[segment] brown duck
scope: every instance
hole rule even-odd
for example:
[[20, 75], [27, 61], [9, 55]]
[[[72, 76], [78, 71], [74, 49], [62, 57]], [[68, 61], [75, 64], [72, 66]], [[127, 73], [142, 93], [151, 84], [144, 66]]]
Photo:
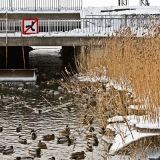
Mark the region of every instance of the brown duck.
[[40, 139], [37, 146], [42, 149], [47, 149], [47, 145], [43, 142], [42, 143]]
[[50, 135], [49, 133], [48, 135], [44, 135], [43, 138], [44, 141], [48, 141], [53, 140], [55, 139], [55, 135], [53, 134]]
[[75, 152], [70, 155], [70, 158], [73, 159], [83, 159], [87, 156], [85, 156], [85, 152], [83, 151], [79, 152]]

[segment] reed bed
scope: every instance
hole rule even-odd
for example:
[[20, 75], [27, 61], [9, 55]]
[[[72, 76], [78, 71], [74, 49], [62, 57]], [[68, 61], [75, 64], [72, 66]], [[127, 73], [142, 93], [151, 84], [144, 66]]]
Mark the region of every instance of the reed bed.
[[145, 27], [147, 28], [147, 32], [141, 37], [137, 37], [137, 34], [131, 32], [131, 27], [124, 30], [120, 30], [115, 33], [117, 34], [113, 36], [109, 36], [102, 40], [90, 42], [90, 43], [79, 56], [77, 63], [78, 71], [85, 73], [89, 73], [93, 76], [95, 75], [99, 77], [106, 76], [109, 81], [113, 81], [120, 85], [127, 90], [128, 89], [132, 90], [135, 99], [140, 102], [139, 104], [145, 105], [147, 110], [149, 114], [152, 113], [150, 118], [156, 119], [158, 113], [160, 94], [159, 95], [160, 85], [159, 81], [160, 79], [160, 42], [159, 37], [160, 31], [160, 27], [156, 25], [149, 28]]
[[[132, 28], [121, 29], [117, 31], [113, 35], [97, 41], [91, 41], [87, 46], [82, 49], [82, 53], [76, 57], [76, 64], [79, 74], [71, 77], [72, 74], [66, 70], [64, 77], [66, 83], [59, 82], [68, 90], [76, 91], [75, 97], [78, 95], [82, 106], [87, 104], [87, 110], [85, 110], [84, 115], [92, 115], [96, 123], [105, 128], [109, 124], [108, 119], [118, 115], [123, 117], [123, 123], [125, 123], [133, 138], [131, 127], [128, 122], [126, 116], [134, 114], [138, 121], [140, 121], [140, 116], [143, 116], [143, 122], [159, 123], [160, 87], [160, 82], [159, 84], [160, 76], [160, 42], [159, 38], [160, 34], [160, 27], [151, 20], [152, 26], [144, 26], [145, 31], [140, 38], [138, 26], [133, 33]], [[159, 142], [159, 136], [154, 136], [156, 137], [143, 138], [128, 145], [118, 152], [118, 154], [131, 154], [136, 157], [138, 151], [137, 148], [141, 148], [141, 153], [139, 158], [145, 157], [145, 154], [150, 147], [156, 150], [160, 148], [156, 142]], [[123, 139], [125, 139], [125, 133], [121, 133], [121, 129], [117, 130]], [[138, 109], [134, 110], [127, 107], [134, 105], [138, 106]], [[78, 77], [82, 76], [84, 81], [80, 82]], [[110, 150], [106, 149], [107, 153]], [[118, 127], [118, 122], [116, 122]], [[107, 132], [105, 134], [107, 137]]]

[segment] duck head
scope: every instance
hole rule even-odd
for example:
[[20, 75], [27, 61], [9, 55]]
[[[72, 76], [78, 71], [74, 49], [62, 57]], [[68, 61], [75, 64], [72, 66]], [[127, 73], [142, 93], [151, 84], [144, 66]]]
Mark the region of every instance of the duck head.
[[36, 148], [36, 153], [39, 154], [40, 154], [41, 150], [40, 148]]

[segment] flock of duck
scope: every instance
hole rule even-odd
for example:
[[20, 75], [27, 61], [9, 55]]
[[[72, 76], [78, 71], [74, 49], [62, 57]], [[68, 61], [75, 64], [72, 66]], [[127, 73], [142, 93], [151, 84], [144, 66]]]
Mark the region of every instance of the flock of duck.
[[[57, 139], [57, 143], [60, 144], [67, 143], [68, 146], [75, 143], [74, 142], [77, 140], [73, 137], [72, 139], [70, 136], [70, 128], [67, 124], [66, 127], [62, 130], [59, 133], [59, 137], [57, 137], [53, 134], [51, 134], [43, 135], [43, 140], [39, 140], [39, 141], [37, 144], [37, 148], [30, 148], [29, 147], [28, 152], [31, 156], [21, 157], [19, 156], [14, 159], [17, 160], [34, 160], [34, 157], [40, 157], [41, 155], [41, 149], [47, 149], [47, 146], [45, 142], [42, 141], [51, 141], [55, 140], [56, 137]], [[92, 124], [94, 119], [92, 116], [84, 115], [82, 121], [84, 125], [89, 125], [88, 131], [90, 132], [86, 135], [87, 142], [86, 145], [86, 151], [92, 152], [94, 148], [94, 146], [98, 146], [99, 143], [98, 138], [96, 134], [94, 134], [94, 126], [93, 128], [91, 124]], [[51, 92], [51, 90], [44, 90], [40, 93], [47, 95], [50, 94], [55, 96], [53, 97], [58, 97], [59, 102], [60, 101], [63, 101], [64, 96], [60, 94], [65, 92], [65, 91], [63, 87], [58, 87], [58, 91]], [[81, 151], [79, 152], [74, 152], [70, 155], [70, 159], [78, 160], [81, 159], [85, 159], [86, 156], [85, 151]], [[1, 145], [0, 148], [0, 152], [4, 153], [3, 154], [3, 155], [10, 154], [14, 153], [14, 147], [12, 146], [5, 146]], [[37, 134], [36, 130], [32, 129], [30, 132], [30, 135], [32, 140], [36, 140], [37, 136]], [[27, 144], [27, 139], [23, 138], [20, 134], [17, 141], [22, 144]], [[96, 104], [96, 100], [95, 102], [94, 98], [91, 98], [87, 100], [89, 105], [93, 105], [94, 107]], [[16, 127], [16, 132], [21, 132], [22, 130], [22, 126], [20, 123], [19, 126]], [[102, 127], [99, 132], [100, 134], [104, 134], [105, 133], [105, 129], [106, 128]], [[21, 99], [23, 97], [17, 96], [19, 97], [14, 97], [14, 100], [17, 101], [17, 99]], [[55, 160], [55, 156], [53, 156], [48, 159], [49, 160]], [[74, 93], [74, 90], [70, 90], [69, 93], [70, 94]], [[0, 132], [3, 132], [3, 127], [0, 127]], [[24, 86], [23, 85], [18, 89], [18, 91], [22, 91], [19, 89]], [[68, 106], [68, 111], [69, 113], [70, 109]], [[41, 110], [39, 110], [39, 114], [41, 114]], [[21, 90], [24, 92], [24, 89]], [[3, 99], [3, 97], [0, 98]], [[9, 107], [9, 105], [6, 106]]]
[[[28, 151], [33, 157], [28, 156], [26, 157], [21, 157], [19, 156], [14, 159], [17, 160], [34, 160], [34, 157], [40, 157], [41, 153], [41, 149], [47, 149], [47, 147], [46, 143], [39, 140], [39, 142], [37, 144], [37, 148], [29, 148]], [[59, 134], [61, 136], [57, 137], [57, 143], [60, 144], [67, 143], [69, 145], [74, 142], [75, 139], [71, 139], [69, 136], [70, 132], [70, 128], [67, 124], [63, 131], [60, 131]], [[3, 155], [12, 154], [14, 151], [14, 147], [12, 146], [7, 146], [1, 145], [0, 148], [0, 152], [4, 153], [3, 154]], [[84, 159], [85, 157], [85, 152], [83, 151], [79, 152], [73, 152], [70, 156], [70, 158], [75, 160], [80, 159]], [[94, 135], [94, 139], [91, 138], [93, 138], [92, 136], [88, 136], [88, 150], [91, 151], [92, 151], [91, 146], [90, 144], [93, 143], [93, 145], [98, 145], [94, 143], [98, 143], [98, 140], [94, 141], [95, 137], [96, 138]], [[55, 140], [55, 135], [53, 134], [46, 134], [48, 135], [43, 135], [43, 141], [48, 141]], [[20, 134], [17, 141], [22, 144], [27, 144], [27, 139], [23, 138]], [[32, 139], [34, 140], [38, 137], [37, 136], [36, 130], [32, 129], [30, 133]], [[16, 132], [21, 132], [22, 130], [22, 126], [20, 123], [19, 126], [16, 127]], [[55, 160], [55, 158], [53, 155], [52, 157], [47, 160]], [[1, 127], [1, 132], [3, 131], [3, 127]]]

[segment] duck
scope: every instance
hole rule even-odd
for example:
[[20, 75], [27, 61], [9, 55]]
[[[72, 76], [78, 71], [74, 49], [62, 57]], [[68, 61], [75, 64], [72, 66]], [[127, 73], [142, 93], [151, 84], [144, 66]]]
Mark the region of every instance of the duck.
[[89, 106], [96, 106], [97, 104], [96, 100], [92, 97], [90, 97], [90, 98], [87, 103], [88, 103]]
[[40, 139], [37, 145], [39, 148], [43, 149], [47, 149], [47, 145], [43, 142], [42, 143]]
[[87, 151], [92, 152], [93, 150], [93, 148], [91, 144], [87, 143], [86, 150]]
[[67, 124], [65, 128], [65, 129], [59, 132], [59, 135], [66, 136], [68, 136], [70, 133], [70, 128]]
[[38, 111], [38, 114], [42, 114], [42, 110], [40, 108]]
[[97, 138], [96, 134], [87, 134], [86, 137], [86, 139], [93, 138]]
[[34, 141], [37, 137], [37, 135], [35, 130], [33, 128], [30, 133], [31, 135], [31, 137]]
[[52, 157], [47, 160], [55, 160], [55, 157], [53, 155]]
[[92, 126], [90, 126], [88, 130], [90, 131], [88, 132], [94, 132], [94, 127]]
[[14, 152], [13, 146], [9, 146], [11, 147], [8, 147], [3, 150], [3, 154], [10, 154]]
[[3, 131], [3, 127], [1, 125], [0, 130], [1, 133]]
[[25, 139], [20, 138], [23, 136], [20, 135], [18, 139], [18, 142], [22, 144], [27, 144], [27, 140]]
[[3, 145], [1, 146], [0, 147], [0, 152], [1, 152], [7, 147]]
[[65, 97], [61, 96], [58, 98], [60, 102], [64, 100], [64, 98]]
[[20, 123], [18, 127], [16, 127], [16, 132], [20, 132], [22, 129], [22, 125]]
[[61, 144], [67, 142], [70, 144], [71, 143], [75, 140], [71, 139], [70, 138], [67, 134], [67, 136], [59, 137], [57, 139], [57, 143]]
[[71, 112], [71, 108], [68, 106], [67, 105], [68, 112]]
[[53, 140], [55, 139], [55, 135], [53, 134], [49, 135], [48, 133], [48, 135], [44, 135], [43, 138], [44, 141], [48, 141]]
[[75, 152], [70, 155], [70, 158], [73, 159], [83, 159], [87, 156], [85, 156], [85, 152], [83, 151], [79, 152]]
[[48, 87], [49, 86], [53, 86], [55, 84], [54, 80], [51, 80], [47, 82]]
[[39, 148], [29, 148], [28, 151], [29, 153], [35, 156], [42, 154], [41, 153], [41, 148], [37, 147]]
[[15, 160], [34, 160], [34, 158], [32, 157], [27, 156], [29, 157], [16, 157]]
[[99, 140], [98, 142], [98, 138], [88, 138], [87, 140], [87, 144], [90, 144], [94, 146], [98, 146]]
[[95, 118], [91, 117], [87, 117], [87, 115], [84, 115], [83, 120], [83, 124], [92, 124], [93, 123], [93, 119]]
[[106, 132], [105, 127], [104, 126], [99, 129], [99, 134], [105, 134]]

